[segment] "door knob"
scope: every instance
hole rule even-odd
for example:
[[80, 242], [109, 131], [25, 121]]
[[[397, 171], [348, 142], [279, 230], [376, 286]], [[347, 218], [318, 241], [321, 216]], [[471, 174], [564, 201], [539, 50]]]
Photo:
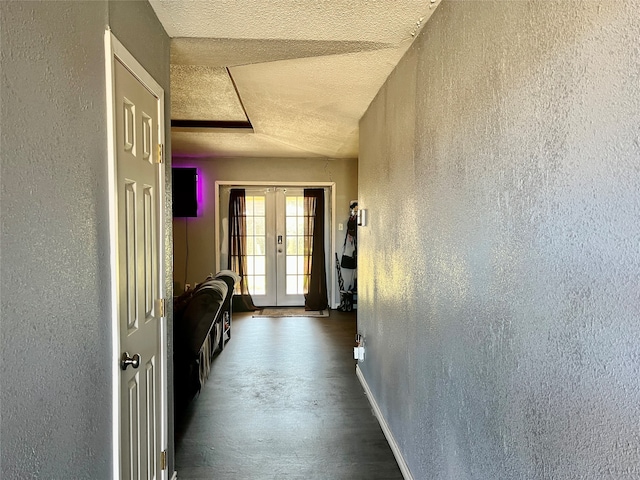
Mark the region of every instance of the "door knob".
[[139, 354], [135, 354], [131, 357], [127, 352], [123, 352], [121, 359], [121, 366], [122, 370], [126, 370], [130, 364], [135, 370], [139, 367], [140, 363], [140, 359], [141, 359]]

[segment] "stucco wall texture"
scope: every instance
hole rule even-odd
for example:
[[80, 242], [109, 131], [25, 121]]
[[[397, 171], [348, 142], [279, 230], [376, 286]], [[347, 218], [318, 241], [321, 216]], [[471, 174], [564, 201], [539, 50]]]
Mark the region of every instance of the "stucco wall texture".
[[[1, 284], [0, 477], [4, 479], [47, 478], [112, 479], [112, 359], [109, 260], [106, 99], [105, 91], [104, 28], [111, 23], [127, 48], [144, 33], [147, 46], [134, 47], [141, 61], [157, 78], [168, 91], [169, 40], [147, 2], [63, 2], [1, 2], [0, 7], [1, 216]], [[126, 23], [124, 18], [137, 17], [137, 23]], [[171, 270], [164, 274], [171, 286]]]
[[359, 175], [359, 206], [368, 209], [368, 225], [359, 229], [359, 330], [366, 338], [367, 358], [359, 364], [415, 479], [619, 479], [640, 477], [640, 371], [640, 290], [638, 283], [640, 264], [640, 1], [481, 2], [444, 0], [361, 120]]

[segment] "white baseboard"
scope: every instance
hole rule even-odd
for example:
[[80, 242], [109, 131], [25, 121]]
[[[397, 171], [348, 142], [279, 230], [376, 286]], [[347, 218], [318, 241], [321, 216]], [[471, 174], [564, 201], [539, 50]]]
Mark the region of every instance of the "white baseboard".
[[357, 364], [356, 367], [356, 374], [368, 398], [375, 415], [391, 448], [403, 476], [405, 480], [413, 480], [413, 477], [405, 461], [398, 445], [380, 409], [373, 395], [361, 370]]

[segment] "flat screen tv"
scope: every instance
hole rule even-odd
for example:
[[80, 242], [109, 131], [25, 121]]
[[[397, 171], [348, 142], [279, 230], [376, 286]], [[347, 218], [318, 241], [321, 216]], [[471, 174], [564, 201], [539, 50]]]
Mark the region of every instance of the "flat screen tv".
[[197, 168], [172, 168], [172, 183], [173, 217], [197, 217], [198, 202], [197, 201]]

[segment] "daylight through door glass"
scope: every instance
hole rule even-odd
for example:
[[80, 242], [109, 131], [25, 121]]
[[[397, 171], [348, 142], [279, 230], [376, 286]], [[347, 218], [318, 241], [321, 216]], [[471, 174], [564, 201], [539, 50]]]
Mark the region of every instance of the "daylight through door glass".
[[304, 225], [305, 221], [304, 214], [304, 196], [287, 196], [285, 208], [286, 222], [286, 295], [305, 294], [304, 258], [305, 254], [304, 248], [305, 244]]
[[253, 295], [266, 295], [266, 289], [266, 199], [264, 195], [254, 195], [252, 196], [246, 196], [246, 220], [247, 264], [247, 278], [249, 290]]

